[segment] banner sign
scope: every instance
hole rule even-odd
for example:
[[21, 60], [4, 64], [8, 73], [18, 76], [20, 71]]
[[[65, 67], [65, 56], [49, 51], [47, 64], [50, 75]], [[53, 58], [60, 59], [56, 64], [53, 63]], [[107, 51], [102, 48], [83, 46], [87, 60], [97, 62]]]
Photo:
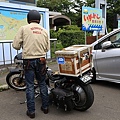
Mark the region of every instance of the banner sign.
[[82, 10], [82, 30], [85, 31], [101, 31], [102, 29], [103, 20], [102, 19], [102, 10], [97, 8], [85, 7], [83, 5]]

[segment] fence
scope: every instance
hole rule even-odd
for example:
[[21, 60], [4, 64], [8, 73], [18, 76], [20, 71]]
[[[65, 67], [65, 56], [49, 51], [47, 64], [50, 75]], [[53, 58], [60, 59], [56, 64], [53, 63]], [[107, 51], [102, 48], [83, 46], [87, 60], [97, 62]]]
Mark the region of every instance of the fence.
[[[0, 41], [0, 65], [4, 65], [5, 66], [7, 64], [11, 64], [11, 66], [14, 62], [14, 56], [22, 51], [23, 50], [17, 50], [13, 49], [12, 44], [12, 40], [8, 40], [4, 41]], [[50, 39], [50, 43], [55, 45], [51, 45], [51, 46], [55, 46], [49, 50], [51, 51], [49, 51], [46, 55], [46, 59], [52, 59], [53, 58], [52, 53], [53, 52], [55, 52], [56, 48], [56, 43], [57, 39]], [[53, 48], [53, 51], [50, 50], [52, 50]]]

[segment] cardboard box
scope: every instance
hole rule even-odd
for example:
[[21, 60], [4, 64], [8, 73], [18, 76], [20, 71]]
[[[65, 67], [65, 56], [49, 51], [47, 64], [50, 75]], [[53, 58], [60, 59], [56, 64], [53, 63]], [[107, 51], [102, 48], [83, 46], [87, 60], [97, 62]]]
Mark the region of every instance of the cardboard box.
[[91, 69], [93, 64], [92, 63], [92, 56], [91, 54], [92, 50], [92, 46], [88, 45], [72, 45], [74, 46], [67, 47], [62, 50], [58, 51], [55, 52], [57, 59], [58, 66], [59, 72], [59, 74], [73, 76], [77, 76], [81, 75], [87, 71]]

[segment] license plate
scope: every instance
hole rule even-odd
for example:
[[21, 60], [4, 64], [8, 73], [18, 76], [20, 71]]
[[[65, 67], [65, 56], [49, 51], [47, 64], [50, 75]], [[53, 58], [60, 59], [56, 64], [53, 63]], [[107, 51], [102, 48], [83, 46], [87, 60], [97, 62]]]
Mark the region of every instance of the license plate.
[[81, 79], [84, 83], [90, 82], [92, 78], [88, 75], [84, 75]]

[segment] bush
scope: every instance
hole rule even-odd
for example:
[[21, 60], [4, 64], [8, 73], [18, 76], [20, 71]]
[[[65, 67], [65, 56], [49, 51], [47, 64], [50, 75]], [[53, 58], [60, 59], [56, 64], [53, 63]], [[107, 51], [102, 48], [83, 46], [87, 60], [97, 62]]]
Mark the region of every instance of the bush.
[[76, 25], [67, 25], [62, 27], [64, 28], [62, 29], [67, 30], [80, 30], [80, 28]]
[[55, 30], [50, 30], [50, 38], [57, 38], [57, 32], [53, 31]]
[[63, 46], [63, 47], [67, 47], [72, 45], [81, 44], [85, 44], [85, 39], [84, 32], [79, 30], [79, 31], [68, 30], [63, 32], [58, 36], [57, 40], [58, 38], [61, 42]]

